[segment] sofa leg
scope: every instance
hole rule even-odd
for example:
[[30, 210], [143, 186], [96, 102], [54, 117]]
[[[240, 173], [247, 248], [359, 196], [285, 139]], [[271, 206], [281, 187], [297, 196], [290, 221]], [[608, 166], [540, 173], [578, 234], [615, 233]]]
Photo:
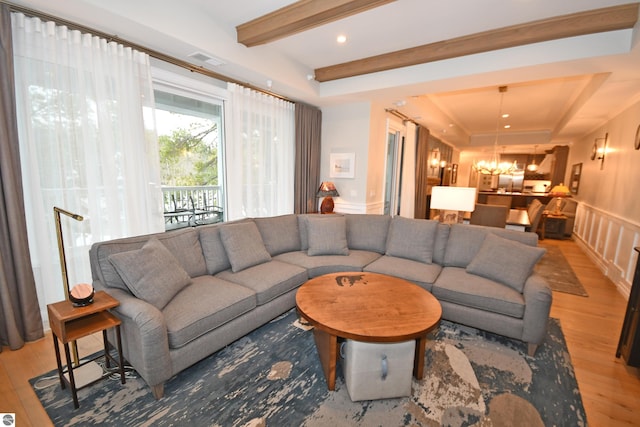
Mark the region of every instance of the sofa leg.
[[538, 346], [537, 344], [528, 343], [528, 355], [532, 357], [534, 356]]
[[151, 386], [151, 390], [153, 395], [156, 400], [158, 400], [162, 398], [164, 394], [164, 382], [160, 384], [153, 386]]

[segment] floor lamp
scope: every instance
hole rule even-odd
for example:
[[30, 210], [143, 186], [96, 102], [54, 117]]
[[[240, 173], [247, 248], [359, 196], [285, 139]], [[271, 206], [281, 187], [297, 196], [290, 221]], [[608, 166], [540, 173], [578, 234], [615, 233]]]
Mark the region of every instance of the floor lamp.
[[[60, 208], [54, 207], [54, 215], [61, 271], [65, 295], [66, 300], [70, 300], [70, 292], [68, 278], [67, 266], [60, 215], [62, 214], [70, 217], [78, 221], [83, 221], [83, 217]], [[102, 369], [97, 363], [93, 362], [81, 367], [75, 371], [74, 376], [76, 384], [76, 388], [81, 388], [102, 376]], [[76, 341], [73, 341], [71, 345], [72, 349], [74, 363], [77, 367], [79, 364], [78, 350]]]

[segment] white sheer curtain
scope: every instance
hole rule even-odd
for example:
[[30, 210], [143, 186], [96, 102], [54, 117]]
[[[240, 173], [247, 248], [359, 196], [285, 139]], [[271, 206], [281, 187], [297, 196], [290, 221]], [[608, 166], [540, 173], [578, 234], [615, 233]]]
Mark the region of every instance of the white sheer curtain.
[[69, 285], [91, 281], [88, 251], [93, 242], [131, 235], [160, 231], [164, 230], [157, 141], [154, 119], [152, 83], [148, 56], [124, 46], [20, 14], [12, 14], [19, 136], [29, 243], [40, 305], [43, 311], [47, 304], [64, 298], [53, 210], [56, 206], [84, 217], [84, 221], [78, 222], [66, 216], [61, 217], [68, 267]]
[[245, 217], [261, 217], [293, 213], [294, 201], [295, 124], [295, 104], [234, 84], [229, 84], [229, 103], [226, 109], [227, 119], [226, 160], [228, 204], [228, 220]]

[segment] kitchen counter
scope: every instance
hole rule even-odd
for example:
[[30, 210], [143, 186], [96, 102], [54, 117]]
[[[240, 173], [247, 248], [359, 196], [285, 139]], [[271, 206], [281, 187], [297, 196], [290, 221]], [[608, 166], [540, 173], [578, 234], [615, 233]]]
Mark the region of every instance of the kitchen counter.
[[515, 209], [526, 209], [529, 204], [535, 199], [537, 199], [545, 206], [553, 197], [547, 193], [529, 192], [506, 192], [484, 191], [478, 192], [478, 203], [487, 203], [488, 197], [489, 196], [511, 197], [511, 203], [510, 208]]

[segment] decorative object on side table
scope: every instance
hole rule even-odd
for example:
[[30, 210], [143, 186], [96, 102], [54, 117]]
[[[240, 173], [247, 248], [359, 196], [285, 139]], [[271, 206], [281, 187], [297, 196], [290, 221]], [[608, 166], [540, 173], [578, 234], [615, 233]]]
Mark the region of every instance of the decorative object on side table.
[[76, 285], [70, 290], [69, 295], [69, 300], [77, 307], [83, 307], [89, 305], [93, 303], [93, 298], [95, 293], [93, 288], [90, 284], [84, 283]]
[[339, 197], [339, 193], [337, 191], [333, 182], [326, 181], [321, 183], [320, 187], [317, 192], [316, 197], [324, 197], [324, 198], [321, 204], [320, 211], [321, 214], [329, 214], [333, 213], [334, 208], [334, 204], [333, 197]]

